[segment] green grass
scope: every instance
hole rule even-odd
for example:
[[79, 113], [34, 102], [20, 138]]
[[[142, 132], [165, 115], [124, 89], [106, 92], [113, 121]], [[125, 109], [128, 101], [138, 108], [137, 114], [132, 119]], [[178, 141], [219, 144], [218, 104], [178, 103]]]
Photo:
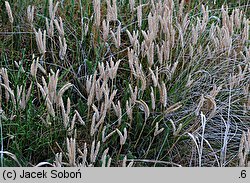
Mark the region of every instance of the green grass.
[[[162, 90], [158, 87], [153, 87], [147, 56], [140, 53], [137, 60], [144, 74], [144, 80], [133, 75], [128, 61], [128, 49], [133, 47], [125, 30], [138, 31], [138, 40], [141, 45], [145, 38], [141, 32], [149, 29], [147, 17], [154, 7], [149, 1], [145, 0], [142, 4], [150, 3], [143, 7], [142, 27], [138, 27], [136, 10], [131, 14], [128, 0], [117, 2], [118, 18], [122, 26], [120, 48], [116, 48], [113, 39], [110, 33], [107, 41], [103, 40], [102, 20], [106, 19], [107, 9], [105, 1], [101, 2], [101, 28], [94, 26], [94, 8], [91, 0], [67, 1], [59, 4], [55, 17], [63, 20], [67, 51], [63, 61], [59, 56], [59, 34], [55, 26], [54, 37], [50, 39], [46, 33], [46, 52], [43, 58], [38, 49], [34, 32], [28, 22], [26, 12], [28, 5], [35, 5], [34, 29], [46, 30], [46, 16], [49, 20], [49, 1], [9, 1], [12, 10], [14, 19], [13, 25], [9, 22], [4, 1], [0, 1], [0, 68], [7, 68], [10, 87], [14, 92], [16, 103], [20, 102], [18, 98], [18, 88], [22, 85], [27, 93], [28, 88], [32, 82], [31, 95], [24, 110], [19, 105], [15, 106], [12, 100], [6, 101], [5, 88], [1, 86], [0, 98], [1, 116], [1, 144], [4, 150], [14, 154], [22, 166], [34, 166], [41, 162], [54, 162], [56, 153], [63, 153], [64, 166], [68, 166], [70, 156], [67, 149], [66, 138], [76, 138], [76, 157], [75, 162], [77, 166], [82, 155], [78, 150], [84, 151], [84, 143], [88, 144], [87, 164], [91, 164], [90, 152], [93, 141], [100, 141], [100, 147], [96, 162], [92, 162], [93, 166], [102, 166], [102, 155], [105, 149], [109, 147], [108, 156], [112, 158], [111, 166], [119, 166], [126, 155], [128, 159], [141, 159], [154, 161], [153, 163], [137, 162], [133, 166], [174, 166], [174, 163], [183, 166], [199, 166], [197, 149], [189, 134], [194, 135], [201, 139], [202, 132], [201, 117], [195, 115], [201, 96], [205, 95], [205, 101], [199, 111], [204, 113], [207, 119], [205, 134], [206, 142], [203, 147], [202, 166], [237, 166], [239, 160], [237, 156], [242, 132], [250, 128], [250, 116], [249, 109], [243, 112], [249, 96], [249, 70], [248, 65], [250, 57], [246, 55], [250, 45], [249, 38], [242, 46], [243, 22], [239, 28], [234, 27], [232, 35], [232, 52], [227, 54], [228, 47], [224, 48], [216, 46], [209, 34], [212, 26], [218, 25], [218, 30], [222, 28], [222, 21], [221, 6], [229, 6], [229, 16], [234, 8], [242, 10], [245, 17], [249, 19], [250, 5], [250, 0], [236, 1], [232, 0], [216, 1], [216, 4], [206, 0], [198, 1], [194, 0], [184, 6], [183, 13], [189, 15], [190, 22], [183, 37], [185, 46], [182, 47], [178, 29], [180, 5], [175, 1], [173, 13], [173, 27], [176, 32], [174, 38], [175, 44], [170, 50], [169, 59], [160, 64], [155, 46], [154, 53], [154, 63], [151, 69], [155, 72], [159, 68], [159, 83], [164, 82], [166, 86], [167, 96], [167, 107], [163, 106], [160, 101]], [[115, 80], [107, 79], [107, 85], [110, 91], [109, 95], [117, 88], [117, 92], [113, 100], [115, 105], [120, 100], [122, 113], [121, 125], [118, 125], [118, 118], [113, 107], [108, 110], [103, 122], [93, 136], [90, 135], [92, 117], [95, 112], [87, 103], [89, 96], [86, 85], [87, 76], [92, 75], [97, 71], [97, 80], [100, 76], [100, 86], [105, 81], [100, 75], [98, 64], [104, 63], [105, 68], [111, 57], [114, 62], [121, 60]], [[42, 76], [48, 82], [50, 72], [60, 70], [58, 81], [57, 93], [67, 83], [74, 84], [63, 95], [63, 102], [66, 109], [68, 97], [72, 108], [69, 113], [69, 126], [64, 127], [61, 106], [56, 103], [52, 103], [56, 116], [52, 117], [37, 83], [43, 86]], [[138, 86], [137, 100], [143, 100], [148, 106], [151, 111], [144, 127], [146, 110], [136, 102], [132, 110], [133, 120], [129, 119], [126, 108], [126, 103], [131, 97], [130, 84], [134, 90]], [[197, 25], [197, 17], [202, 18], [201, 4], [208, 6], [208, 14], [209, 18], [204, 32], [200, 32], [195, 46], [192, 40], [192, 25]], [[128, 131], [128, 136], [125, 143], [121, 149], [119, 133], [115, 132], [106, 142], [102, 142], [102, 130], [106, 125], [106, 135], [118, 128], [122, 133], [125, 127]], [[32, 77], [30, 68], [33, 60], [33, 55], [41, 59], [40, 64], [46, 71], [46, 75], [38, 69], [36, 78]], [[76, 109], [86, 124], [82, 126], [77, 119], [72, 132], [68, 131], [75, 114]], [[156, 45], [168, 40], [167, 34], [161, 31], [152, 42]], [[224, 140], [227, 136], [231, 138], [227, 145], [226, 161], [220, 160]], [[16, 166], [16, 162], [8, 156], [4, 155], [2, 166]], [[245, 69], [245, 73], [240, 81], [231, 88], [232, 81], [231, 76], [240, 77], [240, 72]], [[213, 100], [208, 99], [214, 86], [223, 86]], [[152, 110], [150, 94], [152, 85], [156, 101], [156, 109]], [[100, 112], [105, 99], [98, 100], [94, 97], [94, 103]], [[154, 134], [156, 122], [160, 128], [164, 128], [163, 132], [156, 136]], [[110, 29], [115, 32], [117, 28], [116, 21], [110, 21]], [[225, 124], [230, 122], [230, 134], [225, 134]], [[217, 103], [214, 115], [210, 118], [213, 108], [213, 102]], [[177, 109], [170, 109], [177, 103], [181, 106]], [[190, 56], [190, 46], [193, 46], [193, 57]], [[141, 88], [146, 80], [146, 90]], [[85, 35], [85, 25], [88, 25], [88, 31]], [[14, 61], [20, 63], [19, 68], [15, 65]], [[178, 61], [175, 70], [171, 73], [173, 67]], [[136, 0], [135, 7], [140, 4]], [[192, 83], [187, 85], [191, 77]], [[222, 32], [222, 39], [226, 32]], [[208, 45], [211, 51], [209, 56]], [[216, 35], [220, 39], [217, 30]]]

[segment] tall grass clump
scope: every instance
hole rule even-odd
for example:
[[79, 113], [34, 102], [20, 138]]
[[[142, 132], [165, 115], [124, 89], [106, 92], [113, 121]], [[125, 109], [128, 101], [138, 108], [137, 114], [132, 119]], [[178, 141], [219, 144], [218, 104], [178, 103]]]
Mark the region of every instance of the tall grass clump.
[[[0, 76], [0, 98], [1, 166], [79, 166], [88, 167], [99, 166], [104, 167], [179, 166], [216, 166], [220, 167], [231, 166], [249, 166], [248, 158], [249, 154], [250, 99], [249, 76], [250, 72], [249, 1], [237, 3], [229, 0], [222, 4], [216, 1], [188, 1], [158, 0], [135, 1], [97, 0], [61, 1], [55, 2], [51, 0], [45, 2], [37, 1], [23, 3], [21, 7], [19, 2], [5, 2], [6, 11], [0, 23], [0, 61], [1, 65]], [[11, 7], [16, 8], [12, 12]]]

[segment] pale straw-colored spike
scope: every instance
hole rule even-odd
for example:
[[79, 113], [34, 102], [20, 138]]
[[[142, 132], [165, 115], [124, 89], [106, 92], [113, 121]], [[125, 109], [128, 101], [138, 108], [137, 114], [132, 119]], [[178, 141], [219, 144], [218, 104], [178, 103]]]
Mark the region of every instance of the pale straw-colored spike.
[[99, 0], [93, 0], [94, 14], [95, 15], [94, 24], [98, 27], [100, 27], [101, 17], [101, 1]]
[[31, 76], [36, 77], [38, 65], [38, 60], [39, 58], [35, 59], [33, 59], [33, 61], [31, 65], [30, 72], [31, 72]]
[[43, 34], [43, 38], [42, 45], [43, 43], [42, 53], [45, 54], [46, 50], [46, 30], [44, 30]]
[[73, 84], [69, 83], [66, 84], [59, 90], [58, 95], [60, 97], [62, 97], [65, 91], [69, 89], [69, 88], [73, 86]]
[[26, 105], [29, 99], [30, 99], [32, 87], [34, 85], [31, 83], [28, 89], [27, 93], [25, 97], [25, 105]]
[[164, 44], [164, 48], [163, 46], [164, 51], [163, 56], [164, 54], [164, 61], [168, 61], [170, 58], [170, 41], [165, 41]]
[[155, 74], [154, 73], [150, 67], [149, 70], [151, 74], [152, 80], [155, 88], [156, 87], [158, 86], [158, 81]]
[[45, 75], [47, 75], [47, 72], [39, 62], [37, 65], [39, 70]]
[[118, 116], [117, 114], [118, 120], [118, 125], [121, 125], [122, 113], [122, 111], [120, 101], [118, 101], [117, 108], [118, 114], [117, 112]]
[[132, 13], [134, 12], [135, 2], [134, 0], [129, 0], [130, 10]]
[[106, 124], [103, 128], [102, 133], [102, 142], [105, 142], [106, 141], [105, 137], [105, 133], [107, 126], [106, 128]]
[[104, 42], [105, 41], [109, 40], [108, 39], [109, 31], [109, 20], [105, 20], [105, 18], [102, 23], [103, 35]]
[[10, 5], [8, 1], [5, 1], [5, 5], [9, 19], [9, 20], [12, 25], [14, 21], [12, 11]]
[[172, 126], [173, 130], [173, 134], [177, 133], [176, 132], [176, 128], [175, 124], [171, 118], [170, 120], [169, 120]]
[[177, 129], [173, 134], [175, 136], [179, 135], [180, 132], [183, 126], [183, 125], [184, 124], [180, 123]]
[[63, 18], [59, 17], [59, 23], [57, 19], [54, 20], [54, 22], [56, 26], [56, 28], [60, 36], [60, 37], [64, 38], [64, 33], [65, 35], [64, 31], [62, 19]]
[[100, 82], [100, 78], [96, 81], [95, 90], [96, 92], [95, 93], [97, 101], [100, 102], [103, 96], [103, 91], [101, 89]]
[[150, 114], [150, 111], [148, 105], [142, 100], [138, 101], [137, 99], [136, 102], [137, 103], [139, 104], [139, 108], [144, 111], [145, 115], [145, 121], [146, 121]]
[[55, 7], [53, 4], [53, 0], [50, 0], [49, 3], [49, 14], [51, 19], [54, 20], [55, 16], [55, 14], [58, 8], [59, 2], [56, 2], [56, 3]]
[[155, 126], [154, 137], [160, 134], [164, 129], [164, 128], [159, 129], [159, 123], [157, 122]]
[[59, 35], [59, 46], [60, 44], [59, 56], [61, 60], [65, 60], [64, 59], [66, 55], [67, 47], [66, 39], [64, 38], [62, 39]]
[[106, 0], [107, 4], [107, 18], [110, 22], [111, 19], [112, 21], [115, 20], [113, 21], [117, 20], [117, 9], [116, 0], [112, 0], [112, 6], [110, 0]]
[[112, 94], [111, 92], [110, 98], [106, 101], [108, 102], [105, 101], [106, 108], [108, 111], [111, 107], [111, 104], [114, 98], [115, 97], [118, 90], [116, 89], [117, 90], [113, 90]]
[[182, 107], [182, 106], [181, 102], [178, 102], [174, 104], [167, 108], [164, 112], [165, 116], [166, 115], [175, 111]]
[[155, 98], [153, 89], [151, 86], [151, 94], [150, 92], [151, 100], [151, 105], [153, 110], [155, 110], [156, 106], [155, 102]]
[[127, 99], [126, 104], [126, 111], [129, 118], [131, 121], [133, 119], [132, 114], [132, 110], [131, 101], [130, 103]]
[[61, 109], [63, 120], [64, 127], [67, 128], [70, 121], [69, 115], [66, 113], [65, 108], [64, 106], [62, 96], [59, 100], [59, 105], [61, 108]]
[[44, 77], [42, 75], [42, 81], [44, 90], [46, 93], [47, 95], [49, 91], [48, 89], [48, 85]]
[[95, 147], [95, 139], [92, 143], [91, 150], [90, 159], [91, 163], [95, 163], [97, 157], [100, 147], [100, 141], [98, 141], [98, 142]]
[[95, 134], [96, 130], [96, 113], [94, 113], [92, 117], [91, 127], [90, 131], [90, 135], [93, 136]]
[[147, 51], [147, 58], [150, 69], [154, 63], [154, 42], [151, 42]]
[[130, 84], [129, 85], [131, 95], [131, 99], [132, 105], [134, 104], [137, 98], [138, 89], [136, 85], [135, 87], [135, 91], [134, 92]]
[[81, 149], [78, 148], [77, 150], [80, 155], [80, 157], [82, 161], [81, 165], [82, 167], [86, 167], [87, 163], [88, 165], [87, 158], [88, 152], [87, 147], [87, 143], [85, 142], [84, 144], [83, 151], [82, 153]]
[[46, 19], [46, 27], [48, 34], [48, 36], [52, 38], [54, 35], [54, 24], [52, 20], [50, 20], [50, 24], [47, 17]]
[[47, 94], [42, 86], [37, 82], [37, 85], [40, 90], [40, 92], [41, 92], [44, 99], [46, 98]]
[[110, 148], [106, 148], [103, 153], [102, 158], [102, 167], [106, 167], [106, 160], [109, 149]]
[[249, 41], [249, 31], [250, 23], [249, 19], [248, 19], [244, 17], [243, 24], [244, 22], [244, 27], [242, 35], [242, 37], [243, 45], [248, 39]]
[[27, 9], [27, 17], [28, 21], [31, 25], [31, 27], [33, 27], [34, 13], [34, 6], [29, 5]]
[[67, 142], [67, 146], [69, 161], [70, 166], [75, 167], [76, 165], [75, 161], [76, 157], [76, 148], [75, 139], [71, 138], [69, 139], [68, 137], [66, 140]]
[[145, 43], [145, 47], [147, 47], [147, 49], [143, 50], [142, 51], [142, 52], [146, 52], [148, 49], [148, 47], [152, 41], [150, 38], [150, 32], [149, 31], [145, 31], [143, 30], [141, 31], [144, 38], [146, 45]]
[[53, 105], [49, 98], [46, 98], [46, 106], [49, 113], [52, 117], [55, 117], [55, 113]]
[[[9, 88], [10, 88], [9, 83], [8, 73], [6, 68], [2, 68], [1, 71], [2, 78], [4, 82], [4, 84], [6, 87], [6, 89]], [[8, 103], [10, 96], [8, 91], [6, 90], [5, 91], [6, 104], [7, 103]]]
[[79, 122], [81, 123], [79, 124], [85, 125], [85, 123], [82, 118], [78, 111], [76, 110], [75, 109], [75, 113]]
[[97, 72], [95, 72], [92, 82], [92, 85], [88, 96], [87, 105], [90, 106], [92, 105], [94, 98], [95, 94], [95, 90], [96, 76]]
[[71, 136], [73, 132], [76, 120], [76, 114], [74, 114], [73, 118], [72, 118], [70, 127], [67, 129], [67, 131], [69, 134]]
[[192, 44], [195, 45], [197, 44], [198, 38], [198, 31], [192, 24]]
[[171, 79], [173, 75], [174, 74], [176, 69], [179, 62], [180, 61], [176, 61], [176, 63], [175, 61], [172, 67], [170, 73], [171, 71]]
[[96, 131], [100, 125], [104, 123], [104, 120], [107, 114], [107, 110], [106, 107], [104, 107], [104, 111], [100, 113], [102, 114], [102, 115], [100, 119], [96, 125], [95, 128]]
[[107, 164], [107, 167], [110, 167], [111, 165], [112, 158], [110, 157]]
[[159, 44], [156, 45], [157, 50], [158, 60], [160, 64], [161, 66], [163, 62], [163, 52], [164, 46], [163, 44], [160, 48]]
[[124, 135], [121, 133], [119, 129], [116, 129], [116, 131], [118, 134], [120, 138], [120, 145], [124, 145], [126, 141], [127, 137], [127, 130], [125, 127], [123, 131]]
[[99, 72], [102, 77], [100, 78], [102, 78], [104, 74], [105, 76], [105, 67], [103, 62], [100, 63], [99, 61], [98, 66]]
[[84, 165], [87, 161], [87, 153], [88, 155], [87, 145], [85, 141], [84, 146], [84, 150], [83, 161]]
[[107, 135], [105, 137], [106, 126], [104, 126], [102, 132], [102, 141], [104, 144], [107, 140], [109, 138], [117, 131], [115, 130], [114, 130]]
[[56, 153], [55, 158], [55, 164], [54, 162], [55, 166], [56, 167], [62, 167], [62, 153], [60, 152], [61, 153]]
[[113, 78], [114, 79], [116, 77], [119, 65], [120, 65], [121, 60], [118, 60], [115, 64], [112, 70], [112, 76], [111, 80]]
[[160, 100], [164, 107], [166, 107], [167, 103], [167, 93], [166, 86], [164, 82], [162, 82], [160, 92]]
[[20, 102], [20, 107], [21, 109], [25, 109], [26, 105], [26, 93], [25, 89], [23, 89], [22, 94], [22, 96]]
[[97, 122], [100, 118], [100, 114], [98, 108], [94, 105], [96, 104], [92, 104], [92, 108], [94, 111], [96, 115], [96, 120]]
[[49, 14], [51, 18], [53, 14], [53, 0], [49, 0]]
[[[68, 96], [67, 101], [66, 111], [65, 111], [68, 116], [70, 114], [71, 106], [71, 102], [69, 97]], [[62, 97], [59, 98], [62, 100]]]
[[40, 29], [39, 29], [37, 33], [35, 29], [34, 28], [36, 38], [37, 46], [40, 53], [41, 54], [45, 54], [46, 50], [46, 31], [45, 29], [43, 35]]
[[123, 136], [124, 144], [125, 144], [127, 137], [127, 131], [126, 126], [123, 131], [124, 135]]
[[92, 142], [90, 154], [90, 158], [91, 164], [94, 160], [92, 159], [94, 159], [93, 155], [94, 157], [95, 145], [95, 140], [92, 141]]
[[1, 84], [1, 87], [2, 85], [5, 89], [5, 96], [7, 91], [8, 95], [9, 96], [10, 96], [13, 103], [16, 108], [16, 102], [14, 92], [10, 87], [4, 84]]
[[129, 38], [131, 45], [134, 45], [134, 40], [132, 35], [128, 29], [126, 31], [129, 37]]
[[125, 155], [122, 162], [122, 167], [126, 167], [127, 160], [127, 156]]
[[144, 91], [145, 91], [147, 86], [147, 82], [146, 77], [142, 69], [141, 65], [140, 64], [141, 70], [139, 76], [141, 83], [141, 90]]
[[117, 29], [116, 35], [112, 30], [111, 33], [112, 37], [114, 41], [116, 48], [119, 49], [121, 43], [120, 39], [120, 35], [121, 27], [120, 24]]
[[90, 91], [92, 84], [92, 79], [93, 75], [89, 75], [91, 76], [87, 76], [86, 79], [86, 89], [88, 95], [90, 92]]
[[201, 26], [201, 32], [204, 32], [206, 28], [207, 24], [209, 20], [208, 7], [208, 6], [205, 7], [202, 3], [202, 8], [203, 18]]
[[23, 87], [22, 89], [23, 86], [21, 84], [20, 88], [18, 84], [17, 89], [17, 101], [19, 102], [21, 98], [22, 91]]
[[21, 66], [21, 61], [19, 61], [19, 63], [16, 61], [14, 61], [14, 63], [18, 70], [19, 68], [21, 72], [24, 73], [25, 73], [25, 71], [22, 65]]
[[141, 29], [142, 23], [142, 4], [139, 4], [138, 8], [137, 6], [137, 13], [138, 27], [140, 27]]

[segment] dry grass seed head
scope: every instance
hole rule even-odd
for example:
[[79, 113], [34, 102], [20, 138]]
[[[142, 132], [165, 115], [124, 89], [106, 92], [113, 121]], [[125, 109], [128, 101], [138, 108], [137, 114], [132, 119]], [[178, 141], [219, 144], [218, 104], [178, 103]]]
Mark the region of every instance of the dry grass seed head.
[[70, 138], [65, 139], [67, 140], [67, 146], [68, 154], [69, 162], [70, 166], [75, 167], [76, 165], [75, 161], [76, 159], [76, 148], [75, 139], [72, 138], [68, 139]]
[[7, 1], [5, 1], [5, 5], [9, 19], [9, 20], [12, 25], [14, 21], [11, 8], [9, 2]]
[[155, 126], [154, 137], [160, 134], [164, 129], [164, 128], [159, 129], [159, 123], [157, 122]]
[[33, 27], [34, 13], [34, 6], [29, 5], [27, 9], [27, 17], [28, 21], [31, 25]]
[[123, 130], [124, 135], [121, 133], [119, 129], [116, 129], [117, 132], [120, 138], [120, 144], [121, 146], [125, 144], [127, 137], [127, 130], [125, 127]]
[[90, 160], [91, 163], [95, 163], [97, 157], [100, 147], [100, 141], [98, 141], [98, 142], [95, 146], [95, 139], [92, 143], [91, 149]]
[[152, 87], [151, 88], [151, 92], [150, 94], [151, 98], [151, 102], [152, 108], [154, 111], [156, 107], [155, 100], [154, 91]]
[[57, 19], [54, 20], [55, 25], [60, 37], [64, 38], [64, 33], [65, 35], [64, 31], [62, 18], [60, 16], [59, 19], [59, 23]]
[[106, 160], [109, 149], [110, 148], [108, 148], [104, 150], [102, 157], [102, 167], [106, 167], [106, 162], [107, 164]]
[[136, 102], [137, 103], [139, 104], [139, 108], [144, 111], [145, 115], [145, 120], [146, 122], [150, 114], [150, 111], [148, 105], [142, 100], [138, 101], [137, 99]]
[[55, 7], [53, 4], [53, 0], [49, 0], [49, 13], [51, 20], [54, 20], [56, 11], [57, 11], [59, 5], [59, 1], [58, 3], [57, 1]]
[[1, 71], [1, 75], [4, 82], [5, 87], [6, 85], [5, 89], [5, 93], [6, 103], [8, 103], [10, 96], [8, 90], [9, 89], [10, 89], [8, 73], [6, 68], [2, 68]]
[[102, 132], [102, 141], [104, 144], [107, 140], [109, 138], [117, 131], [115, 130], [114, 130], [107, 135], [105, 137], [106, 126], [104, 126]]
[[101, 1], [99, 0], [93, 0], [94, 13], [95, 17], [94, 24], [98, 27], [100, 27], [101, 17]]

